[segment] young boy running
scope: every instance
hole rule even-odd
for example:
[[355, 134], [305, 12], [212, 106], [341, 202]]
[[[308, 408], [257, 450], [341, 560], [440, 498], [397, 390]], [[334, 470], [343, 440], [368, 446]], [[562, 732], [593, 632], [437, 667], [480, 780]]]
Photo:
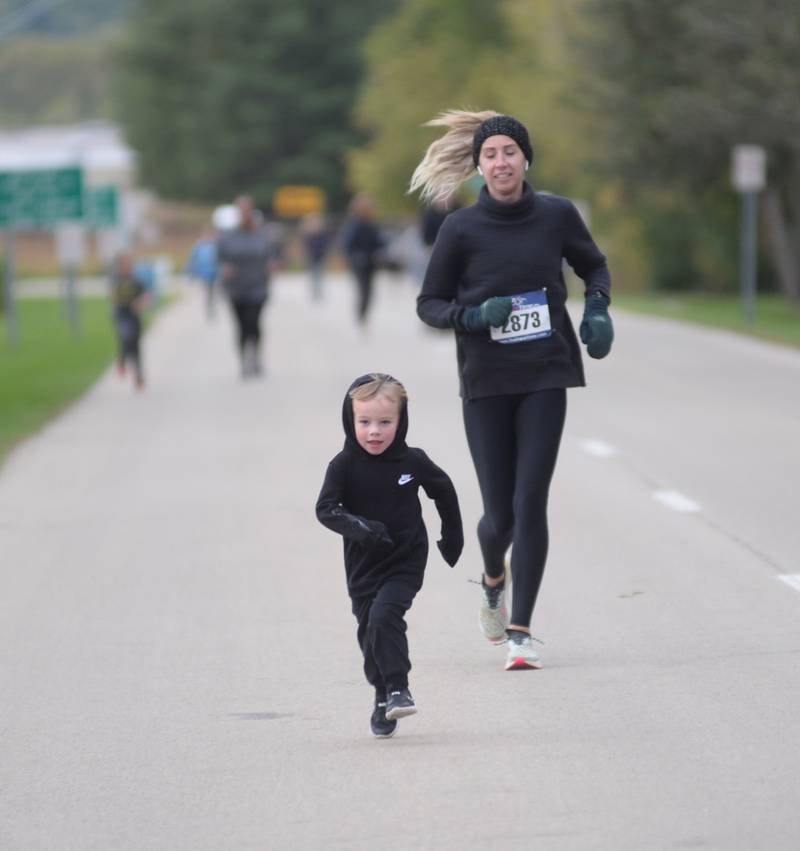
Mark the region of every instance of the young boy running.
[[408, 447], [405, 441], [408, 425], [406, 389], [389, 375], [375, 373], [358, 377], [350, 387], [344, 401], [342, 416], [346, 438], [343, 450], [330, 461], [316, 507], [317, 517], [324, 525], [343, 536], [346, 580], [354, 614], [358, 622], [357, 638], [364, 657], [364, 669], [367, 680], [375, 689], [375, 702], [369, 725], [374, 736], [387, 739], [395, 733], [398, 718], [416, 713], [417, 709], [408, 687], [408, 674], [411, 669], [404, 616], [422, 585], [428, 550], [428, 540], [417, 492], [420, 486], [434, 501], [442, 522], [441, 537], [437, 544], [447, 564], [454, 567], [463, 549], [463, 531], [457, 496], [451, 480], [421, 449]]

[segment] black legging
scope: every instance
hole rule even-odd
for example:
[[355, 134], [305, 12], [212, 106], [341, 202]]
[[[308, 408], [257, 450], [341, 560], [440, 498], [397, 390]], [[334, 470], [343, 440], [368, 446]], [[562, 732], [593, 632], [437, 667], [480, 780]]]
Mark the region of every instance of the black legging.
[[514, 584], [512, 601], [511, 624], [529, 626], [543, 574], [548, 548], [547, 502], [550, 483], [555, 466], [566, 413], [566, 390], [552, 389], [521, 395], [496, 396], [469, 401], [463, 404], [465, 428], [482, 495], [484, 514], [478, 525], [478, 536], [487, 576], [495, 578], [502, 576], [504, 555], [513, 542], [511, 570]]
[[252, 341], [257, 348], [261, 339], [260, 326], [260, 316], [265, 300], [247, 300], [233, 299], [231, 302], [238, 328], [239, 349], [243, 352], [247, 343]]
[[357, 284], [357, 302], [356, 311], [357, 321], [361, 324], [365, 323], [371, 303], [373, 291], [373, 280], [375, 272], [375, 266], [371, 258], [367, 255], [356, 255], [350, 258], [351, 268]]

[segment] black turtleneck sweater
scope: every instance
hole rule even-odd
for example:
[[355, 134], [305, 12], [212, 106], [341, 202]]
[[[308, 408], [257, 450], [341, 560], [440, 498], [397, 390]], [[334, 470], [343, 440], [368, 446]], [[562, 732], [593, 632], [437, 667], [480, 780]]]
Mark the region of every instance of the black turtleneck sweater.
[[[502, 204], [491, 197], [484, 186], [475, 205], [451, 213], [440, 228], [417, 303], [418, 316], [429, 325], [456, 330], [461, 396], [466, 400], [498, 395], [526, 393], [546, 389], [583, 386], [585, 382], [579, 345], [566, 308], [567, 291], [561, 267], [564, 259], [584, 281], [587, 295], [598, 292], [610, 299], [610, 278], [604, 255], [599, 251], [574, 205], [566, 198], [536, 192], [525, 182], [520, 201]], [[508, 345], [491, 340], [488, 330], [470, 333], [463, 328], [464, 309], [478, 305], [491, 296], [511, 296], [546, 288], [553, 333], [549, 337]]]
[[[457, 495], [449, 476], [428, 458], [423, 450], [407, 446], [405, 441], [408, 425], [408, 405], [404, 405], [394, 441], [382, 454], [370, 455], [356, 441], [350, 390], [370, 380], [372, 375], [359, 377], [350, 387], [343, 403], [342, 418], [346, 437], [343, 450], [330, 461], [316, 505], [318, 521], [344, 537], [344, 555], [348, 592], [354, 598], [374, 595], [387, 578], [401, 577], [417, 588], [421, 587], [428, 553], [428, 539], [418, 496], [420, 486], [434, 502], [442, 522], [441, 539], [446, 542], [445, 551], [456, 559], [463, 545], [463, 531]], [[386, 527], [393, 544], [371, 542], [365, 521], [381, 521]]]

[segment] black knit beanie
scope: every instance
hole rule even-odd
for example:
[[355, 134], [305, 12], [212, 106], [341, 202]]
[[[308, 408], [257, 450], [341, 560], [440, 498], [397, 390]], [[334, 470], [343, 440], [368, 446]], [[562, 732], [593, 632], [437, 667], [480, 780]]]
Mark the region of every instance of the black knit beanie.
[[474, 133], [473, 142], [473, 161], [477, 168], [481, 148], [486, 139], [495, 135], [504, 135], [514, 140], [520, 148], [529, 165], [533, 160], [533, 151], [527, 130], [524, 125], [512, 117], [505, 115], [492, 116], [480, 124]]

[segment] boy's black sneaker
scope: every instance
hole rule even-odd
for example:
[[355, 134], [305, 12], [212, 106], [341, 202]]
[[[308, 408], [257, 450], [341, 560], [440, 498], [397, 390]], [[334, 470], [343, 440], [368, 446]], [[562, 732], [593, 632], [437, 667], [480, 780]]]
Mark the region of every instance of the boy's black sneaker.
[[386, 716], [386, 702], [382, 701], [376, 700], [370, 721], [370, 728], [373, 735], [379, 738], [388, 738], [394, 735], [397, 727], [397, 720], [388, 720]]
[[387, 699], [386, 714], [387, 719], [392, 720], [417, 713], [417, 708], [413, 698], [408, 688], [403, 688], [399, 690], [389, 690]]

